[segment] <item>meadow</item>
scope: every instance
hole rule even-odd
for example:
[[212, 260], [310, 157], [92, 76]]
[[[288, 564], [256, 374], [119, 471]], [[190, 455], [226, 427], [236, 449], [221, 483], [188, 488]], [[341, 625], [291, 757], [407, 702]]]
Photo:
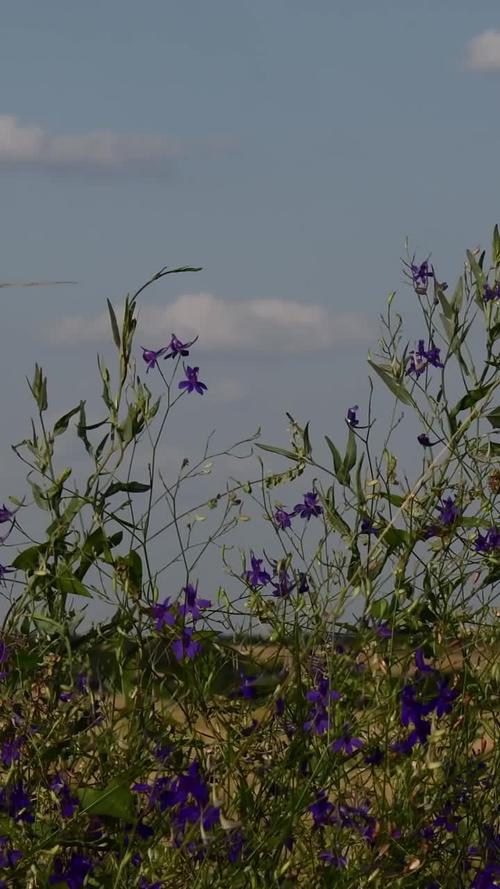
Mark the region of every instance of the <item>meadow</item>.
[[[1, 543], [16, 541], [18, 553], [8, 564], [0, 551], [0, 579], [5, 612], [0, 639], [0, 889], [45, 887], [159, 889], [338, 887], [342, 889], [494, 889], [500, 887], [499, 720], [500, 442], [499, 438], [500, 234], [495, 226], [490, 252], [469, 252], [456, 285], [448, 287], [429, 260], [410, 257], [404, 267], [409, 286], [401, 298], [391, 292], [382, 315], [378, 353], [369, 359], [369, 396], [364, 404], [347, 406], [334, 434], [289, 416], [289, 442], [272, 445], [253, 436], [238, 479], [229, 477], [193, 508], [184, 502], [185, 486], [210, 475], [214, 458], [207, 443], [197, 464], [183, 463], [176, 478], [166, 480], [158, 468], [160, 446], [171, 423], [181, 424], [184, 399], [210, 398], [210, 384], [197, 364], [197, 340], [185, 343], [174, 333], [168, 342], [136, 347], [137, 308], [144, 290], [199, 268], [163, 268], [126, 300], [121, 320], [107, 301], [117, 366], [99, 365], [103, 418], [88, 418], [83, 400], [48, 425], [48, 383], [38, 364], [29, 385], [36, 407], [30, 435], [13, 448], [28, 467], [29, 498], [1, 493]], [[60, 438], [75, 434], [88, 459], [88, 477], [79, 486], [57, 455]], [[373, 395], [379, 386], [393, 401], [380, 449], [374, 447]], [[402, 426], [410, 430], [420, 455], [410, 478], [392, 444]], [[171, 565], [182, 566], [182, 585], [154, 569], [150, 545], [161, 533]], [[420, 329], [409, 334], [395, 305], [410, 298], [420, 307]], [[25, 510], [40, 509], [47, 525], [43, 539], [26, 539]], [[220, 586], [208, 590], [199, 567], [207, 554], [220, 561]], [[107, 603], [111, 615], [84, 627], [81, 610], [94, 600]], [[264, 522], [270, 539], [264, 550], [252, 549], [252, 522]], [[152, 523], [159, 507], [167, 517], [158, 531]], [[136, 455], [144, 445], [151, 449], [147, 464]]]

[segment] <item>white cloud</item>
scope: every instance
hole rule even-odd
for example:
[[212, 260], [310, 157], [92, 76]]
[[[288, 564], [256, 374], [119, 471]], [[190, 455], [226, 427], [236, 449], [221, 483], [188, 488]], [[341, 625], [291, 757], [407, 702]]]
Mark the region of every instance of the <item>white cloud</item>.
[[[292, 302], [280, 299], [227, 300], [208, 293], [182, 295], [168, 306], [148, 305], [139, 307], [138, 337], [135, 341], [148, 348], [157, 348], [168, 341], [172, 332], [182, 339], [190, 339], [199, 334], [199, 348], [214, 350], [251, 350], [255, 352], [273, 351], [302, 353], [325, 349], [336, 344], [372, 342], [377, 333], [372, 320], [362, 313], [353, 312], [332, 314], [323, 305]], [[45, 333], [51, 343], [72, 344], [103, 341], [111, 337], [108, 313], [104, 313], [98, 317], [68, 316], [57, 319]], [[117, 318], [122, 317], [122, 310], [116, 306]]]
[[0, 115], [0, 164], [33, 165], [54, 168], [71, 168], [118, 169], [131, 165], [157, 163], [176, 156], [180, 153], [180, 146], [162, 135], [123, 133], [106, 130], [76, 134], [66, 134], [54, 135], [35, 125], [22, 125], [14, 115]]
[[467, 50], [467, 65], [469, 69], [481, 71], [496, 70], [500, 70], [500, 31], [491, 29], [483, 32], [475, 37], [469, 42]]

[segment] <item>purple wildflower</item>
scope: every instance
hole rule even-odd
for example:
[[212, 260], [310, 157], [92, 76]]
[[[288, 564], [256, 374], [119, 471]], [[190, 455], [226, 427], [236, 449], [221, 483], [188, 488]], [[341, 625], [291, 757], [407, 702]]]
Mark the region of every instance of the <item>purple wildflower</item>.
[[494, 861], [487, 864], [482, 870], [477, 872], [475, 877], [469, 889], [500, 889], [500, 863]]
[[316, 792], [316, 801], [308, 806], [308, 810], [313, 817], [313, 828], [316, 829], [333, 823], [334, 809], [334, 805], [328, 800], [325, 789], [322, 789]]
[[379, 529], [375, 527], [371, 519], [367, 517], [362, 519], [360, 526], [360, 533], [364, 533], [368, 535], [372, 535], [377, 536], [379, 533]]
[[138, 885], [138, 889], [162, 889], [164, 884], [160, 881], [156, 881], [153, 883], [148, 882], [148, 881], [144, 876], [142, 876]]
[[295, 583], [290, 578], [286, 569], [282, 569], [278, 572], [277, 579], [272, 581], [273, 590], [272, 595], [278, 598], [287, 598], [293, 590]]
[[158, 367], [158, 359], [167, 351], [166, 347], [156, 350], [147, 349], [141, 346], [143, 353], [143, 359], [147, 364], [146, 374], [150, 369]]
[[500, 282], [497, 282], [492, 288], [486, 283], [484, 287], [483, 298], [484, 302], [494, 301], [500, 299]]
[[307, 574], [303, 572], [299, 573], [298, 594], [303, 594], [309, 592], [309, 586]]
[[241, 858], [244, 851], [245, 841], [244, 835], [241, 829], [238, 828], [230, 832], [228, 839], [229, 845], [229, 849], [227, 855], [229, 863], [236, 863]]
[[412, 262], [410, 268], [412, 280], [414, 286], [417, 293], [421, 295], [426, 294], [428, 286], [428, 279], [434, 276], [433, 270], [429, 270], [428, 261], [424, 261], [419, 265]]
[[0, 565], [0, 584], [5, 585], [5, 576], [6, 574], [14, 572], [15, 568], [9, 568], [1, 564]]
[[190, 393], [194, 391], [202, 395], [203, 395], [207, 388], [206, 384], [198, 380], [199, 367], [192, 368], [188, 366], [185, 366], [186, 379], [179, 383], [179, 389], [184, 389]]
[[343, 730], [342, 735], [332, 743], [332, 750], [337, 753], [343, 752], [348, 755], [352, 754], [357, 750], [362, 748], [365, 742], [362, 739], [352, 736], [349, 725], [345, 723]]
[[303, 726], [304, 730], [316, 734], [321, 735], [328, 729], [330, 722], [330, 707], [332, 701], [338, 701], [341, 697], [339, 692], [330, 688], [330, 682], [328, 678], [319, 674], [316, 681], [316, 687], [307, 692], [306, 697], [312, 706], [310, 707], [307, 719]]
[[[6, 836], [0, 836], [0, 868], [14, 868], [22, 857], [22, 851], [12, 848], [11, 840]], [[7, 885], [5, 882], [4, 885], [7, 889]], [[0, 882], [0, 888], [2, 885]]]
[[15, 762], [19, 761], [21, 749], [23, 744], [23, 738], [14, 738], [4, 741], [1, 750], [1, 759], [5, 767], [10, 767]]
[[189, 342], [183, 344], [173, 333], [168, 347], [169, 352], [165, 357], [165, 359], [169, 358], [186, 357], [188, 356], [190, 347], [196, 342], [196, 338]]
[[18, 782], [10, 788], [5, 788], [0, 790], [0, 811], [6, 811], [15, 821], [24, 821], [31, 824], [34, 820], [34, 816], [32, 812], [32, 799], [24, 788], [22, 782]]
[[478, 532], [475, 542], [475, 550], [479, 553], [490, 553], [500, 549], [500, 528], [495, 527], [491, 527], [485, 535]]
[[431, 446], [431, 442], [429, 437], [427, 433], [422, 433], [417, 436], [417, 440], [421, 446], [425, 447], [429, 447]]
[[319, 853], [319, 859], [328, 865], [334, 867], [338, 869], [346, 869], [348, 862], [345, 856], [327, 851], [323, 851]]
[[54, 862], [54, 871], [49, 878], [49, 883], [53, 884], [66, 883], [68, 889], [81, 889], [84, 885], [86, 877], [93, 869], [93, 862], [88, 858], [75, 852], [71, 857], [65, 870], [62, 858], [56, 858]]
[[248, 583], [254, 587], [267, 584], [271, 581], [271, 577], [269, 573], [261, 567], [263, 560], [255, 557], [253, 553], [251, 553], [251, 569], [247, 570], [245, 576]]
[[422, 339], [418, 341], [418, 347], [411, 353], [409, 366], [406, 371], [406, 375], [413, 374], [418, 378], [424, 371], [428, 364], [438, 368], [444, 366], [440, 359], [440, 349], [434, 346], [430, 345], [428, 350], [425, 349], [425, 341]]
[[379, 765], [383, 762], [384, 758], [384, 752], [378, 747], [374, 747], [371, 752], [364, 756], [364, 763], [375, 766]]
[[347, 410], [347, 415], [346, 420], [349, 426], [353, 427], [357, 427], [359, 424], [359, 420], [356, 414], [359, 409], [359, 405], [355, 405]]
[[291, 519], [294, 514], [286, 512], [284, 508], [277, 508], [274, 514], [274, 520], [277, 526], [282, 530], [284, 530], [291, 527]]
[[10, 510], [4, 503], [0, 510], [0, 524], [11, 520], [16, 512]]
[[193, 629], [188, 627], [183, 630], [181, 638], [178, 639], [173, 642], [171, 647], [174, 655], [179, 663], [185, 659], [193, 659], [202, 649], [200, 642], [192, 639]]
[[419, 647], [415, 652], [415, 663], [417, 670], [421, 673], [431, 673], [431, 674], [435, 672], [434, 668], [425, 663], [423, 650]]
[[442, 504], [439, 508], [440, 516], [440, 520], [443, 525], [448, 526], [453, 525], [459, 517], [460, 513], [455, 503], [451, 497], [442, 500]]
[[240, 672], [241, 681], [239, 687], [237, 691], [237, 695], [247, 700], [255, 698], [256, 694], [255, 681], [257, 677], [254, 675], [246, 675]]
[[376, 634], [381, 638], [385, 639], [386, 638], [392, 638], [393, 630], [390, 625], [386, 622], [381, 622], [375, 629]]
[[159, 633], [165, 625], [174, 626], [176, 621], [176, 617], [170, 604], [170, 599], [169, 597], [162, 603], [158, 603], [152, 606], [151, 613], [155, 621], [155, 628]]
[[317, 502], [318, 494], [315, 492], [309, 492], [303, 495], [303, 502], [295, 505], [293, 513], [309, 521], [312, 516], [316, 517], [322, 514], [323, 510], [321, 506]]
[[197, 620], [201, 617], [201, 609], [206, 608], [211, 606], [211, 601], [203, 598], [198, 598], [197, 584], [195, 588], [192, 584], [188, 584], [183, 590], [185, 594], [185, 603], [181, 608], [181, 612], [185, 617], [190, 613], [194, 621]]
[[448, 678], [444, 677], [439, 679], [437, 685], [437, 695], [431, 702], [437, 716], [440, 717], [448, 713], [450, 713], [453, 707], [453, 702], [458, 695], [457, 691], [449, 688], [449, 683]]

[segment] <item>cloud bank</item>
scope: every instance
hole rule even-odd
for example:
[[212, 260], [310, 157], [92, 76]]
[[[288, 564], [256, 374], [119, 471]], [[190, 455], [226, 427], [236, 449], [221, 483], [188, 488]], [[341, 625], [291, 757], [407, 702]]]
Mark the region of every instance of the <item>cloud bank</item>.
[[46, 168], [59, 169], [87, 168], [97, 170], [109, 170], [160, 163], [179, 155], [181, 150], [179, 145], [166, 137], [161, 135], [122, 133], [106, 130], [76, 134], [62, 134], [56, 135], [49, 133], [39, 126], [21, 124], [15, 115], [0, 115], [0, 164], [22, 166], [32, 165]]
[[467, 49], [467, 66], [470, 70], [485, 71], [491, 71], [500, 70], [500, 31], [491, 29], [483, 32], [472, 39], [469, 43]]
[[[173, 331], [182, 339], [190, 339], [199, 334], [199, 348], [226, 351], [235, 349], [256, 352], [277, 352], [292, 353], [315, 352], [338, 344], [369, 343], [378, 335], [373, 319], [362, 313], [355, 312], [332, 314], [323, 305], [292, 302], [282, 299], [226, 300], [209, 293], [180, 295], [174, 302], [167, 306], [149, 305], [139, 307], [137, 342], [147, 348], [157, 348], [167, 343]], [[71, 315], [56, 320], [44, 333], [51, 343], [71, 345], [104, 341], [111, 338], [109, 317], [106, 312], [95, 318]], [[115, 307], [118, 318], [122, 317], [122, 307]]]

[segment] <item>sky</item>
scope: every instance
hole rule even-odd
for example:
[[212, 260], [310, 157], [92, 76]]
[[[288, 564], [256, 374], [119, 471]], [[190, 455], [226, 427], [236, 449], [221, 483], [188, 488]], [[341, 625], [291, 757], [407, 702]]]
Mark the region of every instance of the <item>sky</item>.
[[[136, 347], [160, 348], [174, 330], [180, 337], [197, 331], [196, 362], [209, 391], [182, 404], [162, 455], [168, 466], [196, 453], [213, 427], [222, 446], [263, 428], [263, 440], [287, 446], [286, 410], [321, 434], [345, 438], [345, 413], [354, 402], [367, 410], [367, 349], [377, 350], [378, 316], [391, 290], [414, 338], [420, 334], [414, 296], [401, 275], [405, 238], [419, 259], [431, 255], [442, 279], [456, 281], [466, 249], [488, 244], [499, 215], [500, 81], [500, 11], [497, 0], [421, 0], [418, 4], [393, 0], [177, 0], [88, 0], [84, 5], [58, 0], [20, 0], [3, 4], [0, 38], [0, 213], [1, 282], [76, 281], [75, 285], [1, 289], [0, 368], [3, 390], [0, 436], [0, 502], [25, 491], [25, 469], [9, 448], [28, 434], [31, 403], [26, 381], [37, 361], [49, 377], [49, 416], [55, 418], [85, 398], [99, 411], [96, 353], [114, 360], [104, 302], [109, 298], [118, 310], [123, 298], [163, 266], [201, 265], [197, 274], [168, 278], [143, 294]], [[83, 461], [79, 442], [62, 450], [64, 460]], [[160, 383], [148, 374], [155, 393]]]

